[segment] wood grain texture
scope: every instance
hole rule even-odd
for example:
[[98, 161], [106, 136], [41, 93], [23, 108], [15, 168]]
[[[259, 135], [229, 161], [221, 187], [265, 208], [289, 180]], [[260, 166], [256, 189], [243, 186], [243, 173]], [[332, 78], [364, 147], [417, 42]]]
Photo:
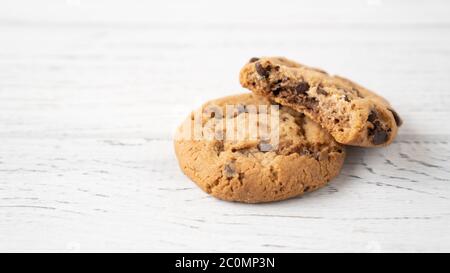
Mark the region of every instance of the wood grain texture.
[[[370, 252], [389, 251], [409, 252], [450, 251], [450, 98], [446, 87], [450, 85], [450, 3], [446, 1], [349, 1], [344, 4], [333, 1], [288, 1], [279, 6], [270, 1], [230, 1], [213, 4], [209, 1], [165, 1], [158, 4], [140, 1], [73, 0], [5, 1], [0, 2], [0, 251], [366, 251]], [[190, 111], [209, 99], [246, 91], [238, 85], [238, 71], [248, 58], [263, 55], [281, 55], [349, 77], [388, 98], [406, 121], [395, 143], [384, 149], [351, 148], [342, 174], [325, 188], [300, 198], [272, 204], [246, 205], [218, 201], [202, 192], [179, 171], [172, 147], [173, 130]]]

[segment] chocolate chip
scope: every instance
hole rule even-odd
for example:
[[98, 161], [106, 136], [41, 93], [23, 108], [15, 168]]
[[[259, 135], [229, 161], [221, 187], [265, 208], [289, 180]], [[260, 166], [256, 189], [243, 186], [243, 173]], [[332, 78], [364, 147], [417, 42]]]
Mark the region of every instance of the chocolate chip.
[[374, 128], [370, 128], [368, 132], [369, 136], [372, 136], [372, 143], [376, 145], [379, 145], [384, 143], [388, 141], [389, 136], [388, 131], [389, 133], [390, 129], [387, 130], [383, 129], [382, 125], [378, 119], [378, 115], [375, 111], [371, 111], [371, 112], [368, 117], [368, 121], [372, 123]]
[[347, 95], [343, 95], [345, 96], [343, 97], [345, 101], [350, 102], [351, 101], [349, 97]]
[[318, 103], [318, 101], [314, 98], [313, 98], [308, 97], [303, 100], [303, 105], [310, 110], [311, 110], [315, 109]]
[[249, 63], [251, 63], [255, 62], [259, 60], [260, 59], [256, 57], [252, 57], [249, 61]]
[[234, 176], [235, 172], [234, 168], [230, 164], [226, 164], [224, 167], [224, 171], [227, 178], [230, 178]]
[[271, 88], [273, 95], [278, 96], [279, 94], [282, 90], [281, 86], [279, 85], [282, 83], [282, 79], [277, 79], [279, 80], [275, 80], [271, 85]]
[[309, 90], [310, 86], [307, 82], [300, 82], [295, 88], [296, 93], [299, 94], [307, 94], [305, 93]]
[[316, 92], [319, 94], [326, 96], [328, 96], [328, 92], [327, 92], [323, 89], [319, 87], [318, 86]]
[[371, 111], [368, 117], [368, 121], [372, 123], [374, 123], [374, 122], [378, 117], [377, 113], [375, 111]]
[[242, 185], [244, 177], [245, 177], [245, 174], [243, 173], [238, 173], [238, 179], [241, 184]]
[[256, 63], [255, 65], [256, 71], [261, 77], [267, 78], [269, 75], [269, 70], [268, 70], [261, 65], [260, 63]]
[[388, 109], [393, 115], [396, 123], [399, 128], [403, 123], [402, 119], [400, 117], [397, 112], [392, 109]]
[[276, 85], [281, 83], [284, 81], [281, 79], [279, 79], [275, 81], [272, 83]]
[[374, 131], [373, 140], [372, 139], [373, 144], [378, 145], [382, 144], [386, 142], [387, 142], [388, 138], [388, 133], [385, 131], [379, 128], [376, 128], [378, 129]]
[[276, 87], [276, 88], [272, 90], [272, 92], [274, 96], [278, 96], [282, 89], [281, 87]]

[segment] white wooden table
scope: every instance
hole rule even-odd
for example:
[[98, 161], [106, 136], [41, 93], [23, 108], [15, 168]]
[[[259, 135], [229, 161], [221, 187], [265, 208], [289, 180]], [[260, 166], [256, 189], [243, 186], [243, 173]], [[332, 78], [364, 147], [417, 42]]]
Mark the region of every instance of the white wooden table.
[[[162, 1], [158, 4], [147, 1], [69, 0], [1, 0], [0, 9], [0, 251], [273, 251], [277, 252], [330, 251], [450, 251], [450, 5], [448, 1], [284, 1]], [[349, 77], [387, 97], [406, 121], [395, 143], [386, 149], [365, 149], [351, 148], [342, 174], [325, 188], [301, 198], [272, 204], [250, 205], [223, 202], [210, 197], [198, 189], [178, 168], [171, 141], [175, 128], [189, 112], [207, 100], [244, 91], [238, 84], [238, 70], [252, 56], [281, 55]]]

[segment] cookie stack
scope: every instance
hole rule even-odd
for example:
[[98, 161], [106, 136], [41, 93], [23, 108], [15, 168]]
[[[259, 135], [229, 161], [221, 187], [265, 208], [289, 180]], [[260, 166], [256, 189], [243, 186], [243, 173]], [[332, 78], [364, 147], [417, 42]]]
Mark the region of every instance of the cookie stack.
[[178, 129], [175, 138], [175, 150], [180, 166], [184, 173], [206, 192], [223, 200], [253, 203], [277, 201], [297, 196], [321, 187], [338, 175], [345, 158], [345, 145], [368, 147], [383, 147], [392, 143], [402, 122], [399, 116], [385, 99], [349, 80], [336, 76], [332, 76], [321, 70], [303, 65], [281, 57], [252, 58], [240, 71], [240, 84], [254, 94], [242, 94], [223, 98], [208, 102], [189, 116]]

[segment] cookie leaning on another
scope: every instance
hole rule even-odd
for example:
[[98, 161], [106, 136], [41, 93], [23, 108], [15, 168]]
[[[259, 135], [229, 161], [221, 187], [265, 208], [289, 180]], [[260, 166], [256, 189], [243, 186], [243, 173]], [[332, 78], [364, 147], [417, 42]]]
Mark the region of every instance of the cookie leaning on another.
[[326, 129], [339, 143], [365, 147], [374, 147], [385, 146], [391, 143], [397, 135], [397, 131], [402, 122], [399, 116], [385, 99], [349, 80], [336, 76], [332, 76], [321, 70], [300, 64], [282, 57], [266, 57], [262, 58], [252, 58], [242, 69], [240, 73], [240, 81], [242, 86], [249, 89], [256, 94], [266, 97], [275, 102], [291, 107], [296, 110], [303, 113]]
[[[249, 137], [242, 139], [228, 139], [229, 127], [207, 127], [212, 124], [236, 124], [240, 122], [247, 125], [258, 113], [248, 111], [249, 106], [271, 105], [270, 101], [265, 98], [251, 94], [244, 94], [224, 98], [208, 102], [200, 109], [192, 113], [178, 129], [175, 141], [175, 149], [179, 164], [184, 173], [206, 192], [216, 197], [224, 200], [250, 203], [269, 202], [291, 198], [316, 189], [324, 185], [339, 173], [344, 161], [345, 155], [344, 147], [337, 143], [331, 136], [317, 124], [302, 114], [287, 107], [280, 107], [278, 114], [278, 146], [272, 149], [268, 149], [263, 133], [253, 140]], [[193, 135], [195, 130], [187, 133], [187, 139], [185, 130], [191, 130], [196, 125], [196, 117], [201, 120], [197, 122], [207, 129], [201, 132], [203, 138], [195, 139]], [[227, 113], [225, 105], [239, 105], [238, 111]], [[218, 114], [210, 109], [220, 109], [224, 114]]]
[[[223, 200], [251, 203], [269, 202], [291, 198], [316, 189], [324, 185], [338, 174], [346, 157], [343, 144], [367, 147], [381, 147], [392, 143], [402, 122], [399, 116], [385, 99], [349, 80], [336, 76], [332, 76], [321, 70], [305, 66], [281, 57], [266, 57], [264, 58], [252, 58], [242, 69], [240, 73], [241, 85], [251, 90], [254, 94], [237, 95], [210, 101], [189, 116], [178, 129], [175, 141], [175, 149], [179, 164], [184, 173], [206, 192]], [[266, 114], [270, 114], [270, 130], [263, 130], [269, 123], [269, 118], [262, 118]], [[230, 104], [239, 107], [229, 109]], [[268, 112], [259, 106], [266, 106]], [[253, 130], [239, 130], [244, 128]]]

